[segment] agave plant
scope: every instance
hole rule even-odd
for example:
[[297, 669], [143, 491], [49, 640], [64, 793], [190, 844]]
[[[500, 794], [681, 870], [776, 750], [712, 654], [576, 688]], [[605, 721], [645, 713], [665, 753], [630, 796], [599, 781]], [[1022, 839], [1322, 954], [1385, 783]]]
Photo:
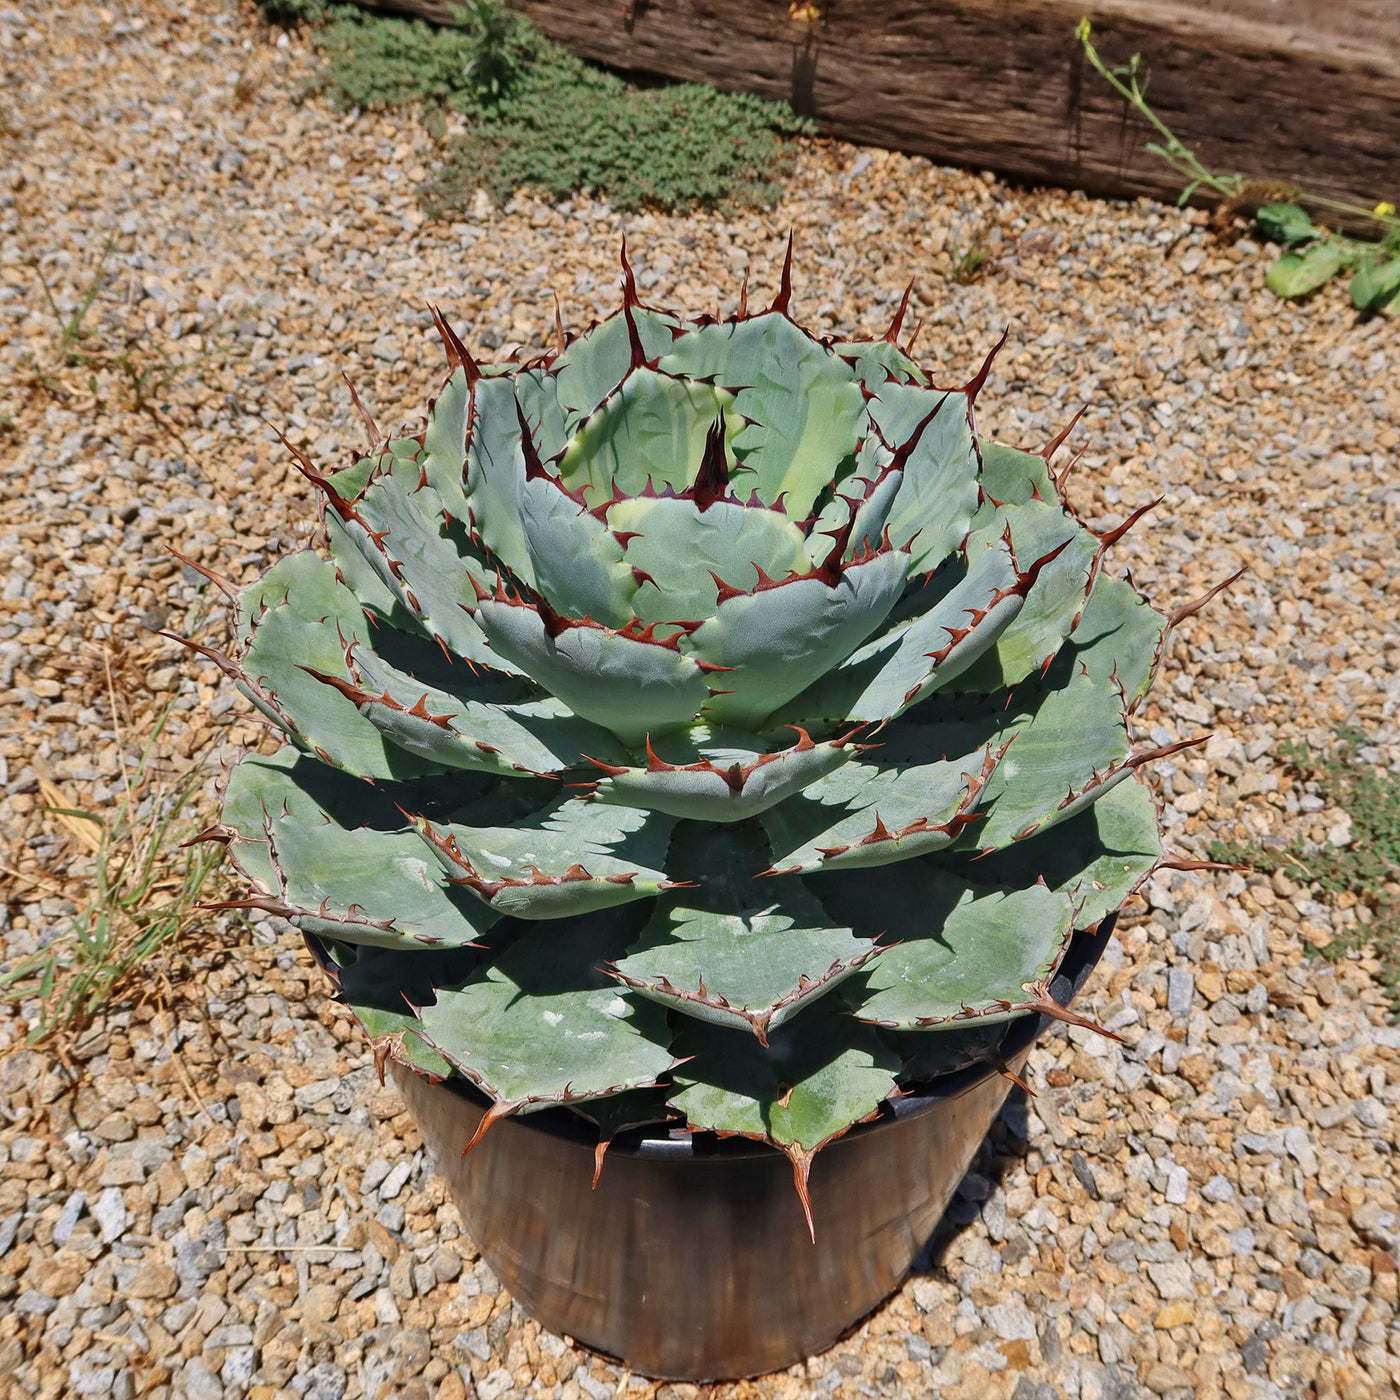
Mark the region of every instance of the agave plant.
[[599, 1124], [599, 1155], [622, 1127], [677, 1119], [693, 1130], [763, 1139], [789, 1155], [810, 1226], [807, 1177], [814, 1154], [914, 1082], [997, 1054], [1010, 1021], [1041, 1013], [1078, 1021], [1048, 991], [1073, 934], [1099, 925], [1164, 860], [1155, 805], [1137, 770], [1165, 752], [1133, 749], [1128, 723], [1158, 664], [1170, 619], [1103, 567], [1106, 552], [1141, 513], [1097, 535], [1067, 508], [1050, 458], [978, 439], [973, 407], [992, 360], [963, 388], [939, 388], [897, 342], [905, 306], [883, 341], [816, 338], [789, 317], [791, 250], [778, 297], [763, 313], [689, 319], [640, 305], [629, 270], [620, 311], [533, 362], [479, 366], [436, 311], [451, 370], [419, 434], [387, 440], [358, 403], [373, 443], [366, 455], [329, 475], [297, 456], [322, 500], [328, 550], [285, 556], [252, 585], [234, 588], [239, 642], [219, 663], [287, 739], [274, 755], [248, 754], [231, 772], [217, 829], [255, 890], [239, 903], [291, 919], [377, 1048], [427, 1076], [463, 1076], [491, 1099], [480, 1133], [504, 1116], [565, 1104]]

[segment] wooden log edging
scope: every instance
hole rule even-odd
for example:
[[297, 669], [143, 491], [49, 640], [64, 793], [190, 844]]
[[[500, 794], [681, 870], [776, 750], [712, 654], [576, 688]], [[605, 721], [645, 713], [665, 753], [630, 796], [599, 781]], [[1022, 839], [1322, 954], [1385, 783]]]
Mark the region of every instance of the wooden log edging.
[[[696, 81], [789, 101], [829, 136], [922, 154], [943, 162], [1104, 194], [1176, 199], [1181, 184], [1165, 163], [1145, 150], [1148, 129], [1087, 65], [1073, 31], [1081, 14], [1089, 14], [1099, 51], [1113, 64], [1140, 52], [1151, 73], [1149, 101], [1211, 169], [1305, 186], [1315, 193], [1369, 205], [1400, 191], [1400, 0], [1175, 0], [817, 0], [815, 20], [790, 19], [788, 0], [510, 0], [540, 31], [584, 57], [628, 71]], [[453, 0], [359, 0], [366, 5], [450, 23]], [[1267, 18], [1287, 12], [1287, 25]]]

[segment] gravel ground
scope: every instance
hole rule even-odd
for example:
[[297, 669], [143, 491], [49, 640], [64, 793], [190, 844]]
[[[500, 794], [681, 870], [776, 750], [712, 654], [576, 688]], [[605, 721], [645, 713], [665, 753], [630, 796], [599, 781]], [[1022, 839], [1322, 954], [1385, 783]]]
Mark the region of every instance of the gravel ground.
[[[223, 637], [224, 613], [161, 548], [166, 541], [242, 580], [310, 532], [311, 499], [264, 422], [332, 462], [358, 441], [342, 369], [385, 421], [416, 414], [441, 371], [424, 301], [442, 302], [471, 345], [533, 344], [551, 324], [553, 290], [572, 325], [615, 305], [617, 240], [626, 231], [645, 296], [691, 309], [734, 304], [745, 269], [761, 295], [790, 228], [796, 229], [796, 312], [831, 329], [881, 331], [912, 273], [926, 363], [962, 379], [1007, 324], [1013, 333], [983, 399], [985, 429], [1036, 447], [1087, 401], [1072, 496], [1097, 525], [1164, 493], [1164, 503], [1116, 552], [1162, 603], [1182, 602], [1246, 562], [1253, 570], [1178, 639], [1143, 732], [1159, 742], [1210, 728], [1209, 746], [1159, 769], [1175, 848], [1199, 855], [1210, 836], [1348, 841], [1347, 820], [1287, 771], [1278, 746], [1357, 724], [1374, 763], [1399, 764], [1400, 332], [1394, 322], [1357, 323], [1339, 288], [1295, 308], [1267, 295], [1257, 246], [1217, 243], [1194, 214], [1037, 191], [836, 143], [807, 146], [780, 208], [742, 216], [622, 217], [597, 203], [479, 205], [461, 223], [425, 223], [412, 197], [436, 150], [409, 115], [346, 115], [295, 94], [314, 56], [219, 1], [54, 6], [32, 1], [0, 12], [0, 772], [5, 948], [12, 957], [50, 937], [91, 886], [91, 861], [73, 831], [43, 810], [51, 784], [76, 804], [110, 810], [123, 766], [165, 703], [175, 706], [155, 756], [161, 774], [212, 777], [233, 747], [265, 741], [243, 705], [151, 628]], [[1033, 1101], [1012, 1099], [915, 1277], [849, 1339], [793, 1371], [714, 1392], [728, 1396], [1235, 1397], [1394, 1395], [1400, 1385], [1395, 1148], [1400, 1032], [1386, 1026], [1375, 960], [1306, 956], [1364, 914], [1279, 878], [1171, 873], [1149, 886], [1085, 1000], [1127, 1044], [1060, 1032], [1032, 1055]], [[24, 1025], [1, 1026], [0, 1395], [308, 1399], [696, 1396], [695, 1386], [651, 1386], [541, 1330], [516, 1310], [472, 1249], [411, 1125], [285, 928], [270, 919], [221, 942], [214, 927], [176, 988], [101, 1018], [65, 1067], [15, 1045]], [[71, 365], [29, 259], [36, 259], [66, 318], [103, 271]], [[975, 286], [948, 280], [954, 248], [980, 239], [992, 254]]]

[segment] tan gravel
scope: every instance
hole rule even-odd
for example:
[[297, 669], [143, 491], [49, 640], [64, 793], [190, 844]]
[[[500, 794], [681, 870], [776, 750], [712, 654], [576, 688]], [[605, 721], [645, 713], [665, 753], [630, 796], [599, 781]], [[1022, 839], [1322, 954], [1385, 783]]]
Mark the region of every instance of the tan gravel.
[[[0, 776], [5, 948], [14, 957], [54, 934], [92, 880], [80, 836], [44, 810], [46, 782], [79, 805], [110, 811], [123, 766], [167, 700], [176, 706], [157, 755], [164, 771], [213, 774], [233, 747], [262, 739], [244, 704], [150, 629], [164, 625], [220, 639], [225, 615], [163, 544], [244, 579], [309, 533], [312, 501], [266, 424], [331, 462], [358, 442], [343, 370], [385, 422], [414, 416], [442, 370], [424, 302], [440, 302], [474, 346], [533, 345], [550, 327], [555, 290], [572, 325], [614, 306], [618, 237], [626, 231], [645, 297], [690, 309], [734, 305], [745, 270], [761, 296], [793, 227], [798, 316], [843, 331], [882, 331], [910, 274], [926, 362], [961, 382], [1007, 324], [1012, 336], [983, 396], [984, 430], [1037, 447], [1087, 401], [1071, 494], [1095, 524], [1165, 496], [1116, 554], [1162, 603], [1185, 601], [1246, 562], [1254, 571], [1183, 630], [1142, 728], [1159, 742], [1210, 728], [1210, 746], [1160, 769], [1173, 844], [1198, 855], [1211, 835], [1347, 841], [1346, 823], [1282, 765], [1284, 739], [1324, 743], [1343, 720], [1366, 731], [1370, 762], [1399, 764], [1400, 328], [1356, 319], [1337, 287], [1296, 308], [1264, 292], [1267, 255], [1245, 238], [1222, 247], [1194, 214], [1024, 189], [876, 151], [810, 143], [777, 210], [734, 216], [626, 216], [585, 198], [555, 208], [525, 199], [448, 224], [424, 222], [412, 194], [437, 152], [410, 114], [342, 114], [293, 98], [314, 56], [221, 1], [51, 6], [32, 0], [0, 11]], [[1386, 1027], [1374, 959], [1304, 956], [1364, 915], [1276, 877], [1175, 874], [1156, 880], [1094, 981], [1088, 1003], [1128, 1044], [1057, 1033], [1031, 1059], [1036, 1099], [1007, 1107], [914, 1279], [846, 1341], [806, 1365], [717, 1396], [945, 1396], [949, 1400], [1388, 1396], [1400, 1389], [1395, 1153], [1400, 1031]], [[0, 1065], [0, 1396], [311, 1400], [696, 1395], [632, 1378], [523, 1319], [476, 1257], [412, 1127], [286, 930], [269, 918], [228, 957], [212, 927], [180, 995], [109, 1012], [65, 1067], [17, 1048]], [[102, 274], [72, 365], [29, 261], [35, 259], [67, 318]], [[992, 253], [976, 285], [949, 281], [955, 251], [979, 241]]]

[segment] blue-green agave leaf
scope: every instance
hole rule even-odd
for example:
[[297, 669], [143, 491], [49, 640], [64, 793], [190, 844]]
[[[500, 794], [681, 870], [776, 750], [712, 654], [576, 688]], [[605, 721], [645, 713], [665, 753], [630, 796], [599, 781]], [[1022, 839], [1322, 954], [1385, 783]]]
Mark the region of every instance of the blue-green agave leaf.
[[[513, 668], [490, 655], [483, 633], [463, 606], [472, 603], [476, 588], [494, 584], [495, 574], [468, 536], [465, 520], [449, 525], [440, 497], [431, 485], [420, 485], [417, 464], [397, 461], [390, 473], [377, 475], [354, 503], [354, 520], [341, 522], [381, 580], [428, 635], [438, 639], [457, 656], [478, 665], [491, 665], [509, 672]], [[386, 617], [393, 622], [399, 614], [390, 612]]]
[[[222, 823], [232, 832], [231, 849], [237, 864], [262, 891], [249, 902], [294, 921], [302, 930], [355, 943], [402, 949], [463, 945], [480, 937], [498, 917], [466, 892], [449, 886], [435, 861], [403, 817], [366, 785], [333, 772], [285, 747], [272, 757], [249, 754], [231, 771], [225, 797]], [[359, 822], [378, 808], [378, 819], [398, 820], [397, 831], [359, 826]]]
[[675, 872], [693, 876], [695, 888], [664, 896], [629, 952], [613, 969], [619, 980], [638, 993], [702, 1020], [749, 1030], [765, 1044], [769, 1033], [868, 963], [880, 951], [872, 940], [855, 938], [849, 929], [833, 926], [821, 906], [797, 880], [758, 881], [754, 878], [767, 863], [767, 850], [746, 831], [685, 828], [693, 838]]
[[730, 409], [732, 395], [707, 383], [681, 379], [641, 367], [587, 418], [559, 460], [559, 476], [566, 488], [579, 494], [590, 509], [600, 507], [616, 495], [630, 497], [667, 486], [679, 491], [693, 485], [699, 473], [710, 431], [721, 417], [725, 421], [727, 437], [732, 439], [744, 425]]
[[478, 826], [416, 818], [414, 824], [453, 882], [471, 890], [496, 913], [529, 919], [558, 919], [654, 896], [676, 883], [664, 872], [665, 858], [674, 818], [570, 798], [560, 800], [510, 826]]
[[962, 576], [922, 611], [901, 618], [856, 651], [791, 705], [795, 713], [880, 722], [897, 716], [933, 692], [956, 680], [996, 643], [1020, 612], [1035, 577], [1018, 575], [1010, 550], [1003, 544], [976, 554]]
[[[647, 766], [608, 765], [592, 754], [588, 756], [606, 775], [596, 783], [596, 801], [667, 813], [679, 817], [723, 823], [739, 822], [767, 810], [848, 761], [858, 751], [850, 734], [818, 743], [800, 729], [797, 742], [781, 749], [762, 749], [752, 736], [737, 735], [726, 743], [704, 742], [687, 746], [691, 752], [674, 754], [679, 744], [673, 739], [660, 745], [661, 750], [687, 761], [679, 763], [663, 759], [651, 748]], [[733, 743], [747, 736], [748, 747], [736, 748]]]
[[[871, 899], [874, 907], [865, 922], [887, 907], [901, 918], [897, 942], [863, 973], [853, 994], [858, 1019], [891, 1028], [914, 1029], [970, 1020], [988, 1024], [1009, 1020], [1042, 1004], [1075, 926], [1075, 909], [1070, 896], [1039, 885], [1013, 890], [977, 888], [950, 872], [900, 867]], [[822, 892], [827, 907], [839, 902], [834, 893]], [[840, 902], [861, 898], [856, 891], [847, 891]], [[891, 894], [904, 896], [897, 905]]]
[[390, 743], [359, 712], [354, 702], [317, 679], [315, 672], [348, 680], [344, 649], [351, 644], [368, 645], [370, 627], [353, 594], [337, 580], [334, 567], [309, 550], [286, 556], [239, 595], [238, 628], [242, 641], [233, 664], [240, 689], [301, 746], [323, 755], [326, 761], [362, 778], [411, 778], [434, 770], [435, 765]]
[[493, 652], [518, 666], [581, 717], [610, 730], [626, 743], [639, 745], [648, 734], [660, 734], [690, 723], [710, 695], [705, 669], [679, 650], [675, 637], [639, 628], [614, 631], [599, 625], [563, 618], [501, 594], [479, 600], [476, 613]]
[[795, 874], [838, 868], [873, 867], [906, 860], [951, 845], [965, 828], [978, 822], [980, 801], [1001, 755], [990, 749], [952, 761], [912, 765], [885, 764], [879, 749], [812, 783], [805, 791], [766, 811], [761, 818], [773, 848], [772, 872]]
[[420, 1034], [465, 1076], [496, 1100], [496, 1109], [483, 1126], [510, 1112], [526, 1112], [555, 1104], [585, 1101], [656, 1084], [673, 1064], [665, 1013], [658, 1005], [626, 993], [601, 968], [621, 953], [629, 934], [606, 914], [529, 931], [457, 985], [438, 987], [434, 1002], [419, 1008]]
[[398, 670], [371, 651], [355, 651], [348, 657], [349, 682], [333, 676], [319, 677], [356, 703], [362, 715], [395, 744], [435, 765], [502, 773], [556, 774], [581, 762], [585, 754], [605, 759], [622, 753], [612, 733], [578, 718], [561, 702], [552, 698], [511, 702], [502, 698], [490, 679], [460, 666], [449, 691]]
[[937, 567], [961, 544], [978, 505], [978, 455], [972, 424], [971, 401], [966, 393], [956, 390], [932, 392], [922, 387], [890, 383], [880, 388], [868, 409], [902, 474], [899, 491], [885, 521], [893, 544], [910, 552], [910, 573], [929, 571]]
[[1078, 622], [1055, 662], [1084, 667], [1095, 682], [1118, 685], [1130, 710], [1148, 690], [1161, 654], [1168, 619], [1151, 606], [1130, 580], [1100, 576]]
[[1024, 886], [1042, 877], [1052, 889], [1065, 893], [1076, 903], [1079, 927], [1092, 927], [1123, 904], [1163, 859], [1157, 810], [1150, 790], [1140, 781], [1116, 784], [1095, 803], [1069, 819], [1024, 840], [980, 858], [964, 869], [990, 885]]
[[1009, 530], [1012, 548], [1022, 568], [1032, 561], [1045, 560], [1015, 619], [998, 638], [995, 647], [987, 651], [954, 682], [956, 688], [987, 693], [1020, 682], [1048, 663], [1069, 633], [1088, 596], [1100, 543], [1059, 505], [1033, 499], [1023, 504], [999, 506], [988, 512], [984, 506], [967, 541], [968, 557], [974, 559], [977, 550], [1003, 547]]
[[706, 717], [718, 723], [756, 730], [779, 708], [852, 652], [883, 622], [903, 591], [908, 555], [891, 550], [842, 568], [832, 583], [822, 571], [748, 593], [726, 595], [713, 618], [690, 636], [689, 646], [704, 662], [733, 670], [715, 675], [715, 688], [729, 693], [715, 694], [705, 706]]
[[684, 1114], [690, 1128], [755, 1138], [778, 1146], [789, 1158], [808, 1225], [815, 1239], [814, 1213], [808, 1185], [811, 1162], [821, 1148], [862, 1119], [873, 1116], [894, 1089], [899, 1060], [873, 1027], [860, 1024], [838, 1003], [840, 995], [820, 997], [816, 1005], [772, 1032], [766, 1048], [751, 1034], [691, 1018], [685, 1019], [676, 1037], [675, 1051], [686, 1060], [673, 1073], [672, 1106]]
[[781, 512], [741, 505], [731, 500], [717, 500], [702, 508], [693, 500], [675, 497], [641, 497], [618, 501], [607, 509], [608, 527], [626, 540], [626, 564], [641, 571], [646, 580], [632, 597], [637, 614], [646, 622], [702, 621], [716, 615], [718, 593], [716, 578], [740, 590], [751, 590], [765, 577], [780, 581], [792, 573], [806, 573], [813, 566], [803, 533]]
[[[550, 366], [555, 395], [563, 415], [564, 429], [571, 437], [582, 423], [632, 372], [637, 359], [633, 337], [634, 331], [644, 361], [653, 362], [670, 348], [679, 322], [675, 316], [634, 305], [605, 319], [573, 342]], [[553, 451], [544, 451], [546, 457], [553, 456]]]

